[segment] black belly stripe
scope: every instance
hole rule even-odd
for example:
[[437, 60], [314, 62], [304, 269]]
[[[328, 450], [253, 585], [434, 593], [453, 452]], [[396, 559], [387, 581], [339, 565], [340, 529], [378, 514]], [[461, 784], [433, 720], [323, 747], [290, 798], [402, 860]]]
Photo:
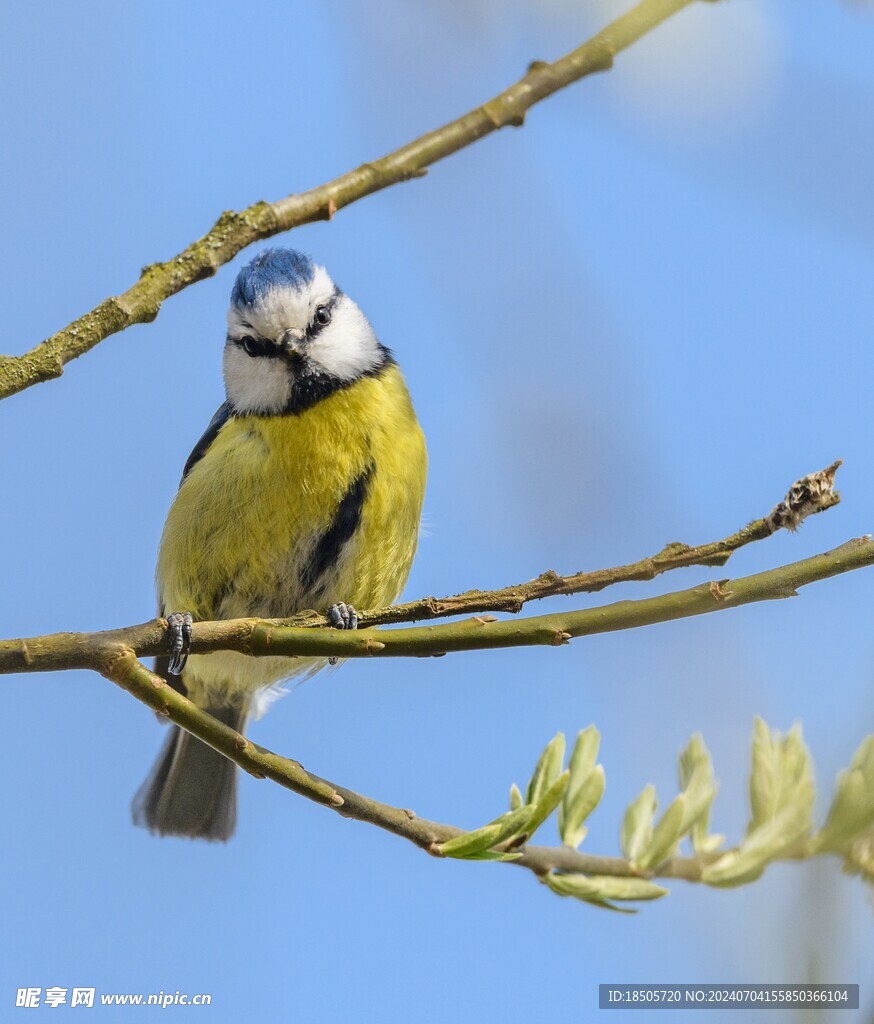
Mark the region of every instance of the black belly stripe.
[[351, 538], [360, 524], [363, 507], [373, 469], [371, 464], [350, 486], [338, 506], [330, 526], [317, 540], [309, 560], [300, 571], [300, 581], [305, 591], [311, 592], [325, 572], [337, 562], [344, 546]]

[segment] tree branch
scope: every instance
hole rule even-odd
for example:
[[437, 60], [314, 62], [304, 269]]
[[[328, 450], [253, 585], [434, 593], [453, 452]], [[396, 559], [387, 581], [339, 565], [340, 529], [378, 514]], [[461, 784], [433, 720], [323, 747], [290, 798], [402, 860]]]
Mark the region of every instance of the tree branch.
[[[598, 608], [513, 621], [479, 618], [437, 626], [350, 633], [260, 619], [194, 624], [192, 653], [230, 649], [251, 655], [362, 656], [412, 656], [533, 644], [564, 644], [573, 637], [628, 628], [794, 595], [799, 587], [874, 563], [874, 540], [862, 537], [827, 553], [745, 578], [721, 581], [645, 600], [620, 602]], [[456, 827], [418, 818], [413, 812], [385, 804], [311, 774], [298, 763], [259, 746], [202, 710], [143, 665], [138, 657], [166, 652], [166, 621], [158, 620], [139, 626], [93, 634], [71, 633], [0, 642], [0, 673], [85, 668], [97, 671], [237, 764], [255, 778], [267, 778], [346, 817], [380, 827], [437, 856], [467, 856], [443, 846], [452, 839], [476, 837]], [[700, 849], [691, 857], [674, 856], [676, 845], [647, 860], [587, 854], [566, 843], [556, 847], [529, 845], [523, 832], [512, 843], [488, 852], [493, 857], [512, 856], [556, 892], [612, 907], [610, 900], [652, 899], [666, 892], [647, 880], [656, 877], [736, 885], [730, 858], [741, 858], [741, 879], [761, 868], [759, 862], [747, 869], [743, 845], [730, 852]], [[621, 580], [650, 578], [668, 569], [691, 564], [722, 564], [736, 548], [785, 527], [794, 528], [804, 517], [834, 505], [839, 499], [832, 486], [838, 463], [798, 481], [770, 515], [721, 541], [693, 548], [672, 544], [656, 557], [612, 570], [566, 578], [594, 590]], [[769, 851], [768, 860], [809, 856], [820, 851], [813, 839]], [[545, 585], [542, 578], [522, 593], [522, 601], [566, 590], [555, 590], [557, 578]], [[459, 607], [449, 599], [432, 614], [451, 614]], [[493, 599], [493, 595], [478, 593], [477, 601]], [[556, 780], [565, 786], [569, 772]]]
[[[723, 566], [735, 551], [753, 542], [764, 539], [783, 528], [795, 530], [805, 518], [840, 504], [840, 494], [834, 490], [835, 475], [843, 460], [836, 460], [829, 467], [801, 478], [793, 484], [786, 496], [767, 516], [756, 520], [724, 539], [692, 547], [679, 542], [670, 543], [657, 554], [627, 565], [561, 576], [550, 569], [531, 581], [490, 591], [472, 590], [458, 595], [438, 599], [431, 597], [359, 613], [359, 627], [365, 627], [428, 620], [462, 614], [480, 614], [486, 612], [518, 613], [527, 602], [555, 596], [597, 592], [617, 583], [649, 581], [666, 572], [680, 568], [695, 566]], [[285, 626], [328, 626], [327, 617], [315, 612], [307, 612], [274, 623]]]
[[[521, 126], [528, 108], [575, 81], [611, 66], [614, 56], [692, 0], [644, 0], [572, 53], [550, 64], [536, 60], [522, 79], [477, 109], [385, 156], [318, 187], [273, 203], [259, 202], [239, 213], [225, 212], [206, 235], [169, 261], [145, 267], [138, 282], [118, 297], [112, 297], [20, 357], [0, 357], [0, 399], [62, 374], [65, 364], [132, 324], [153, 321], [165, 299], [214, 273], [249, 244], [312, 221], [332, 218], [340, 208], [393, 184], [423, 175], [428, 166], [505, 126]], [[226, 650], [257, 656], [353, 657], [438, 656], [451, 652], [535, 645], [559, 646], [576, 637], [637, 627], [795, 595], [799, 587], [874, 563], [874, 540], [857, 538], [830, 552], [744, 578], [721, 581], [644, 600], [620, 602], [598, 608], [506, 621], [480, 617], [439, 626], [350, 633], [312, 628], [327, 625], [323, 616], [308, 614], [288, 620], [242, 620], [196, 623], [192, 638], [192, 654]], [[95, 634], [69, 633], [0, 642], [0, 673], [86, 668], [97, 671], [258, 778], [267, 778], [348, 818], [376, 825], [441, 858], [441, 845], [466, 833], [457, 827], [420, 819], [411, 811], [384, 804], [309, 773], [299, 763], [260, 747], [203, 711], [143, 665], [139, 657], [166, 653], [166, 620], [141, 625]], [[550, 596], [597, 591], [618, 582], [649, 580], [666, 571], [690, 565], [720, 566], [739, 548], [785, 527], [794, 529], [805, 516], [833, 506], [840, 500], [832, 489], [837, 464], [798, 483], [771, 515], [720, 541], [694, 547], [672, 543], [656, 555], [625, 566], [562, 577], [550, 571], [530, 582], [489, 592], [473, 591], [440, 600], [429, 599], [363, 613], [360, 621], [367, 627], [489, 611], [518, 612], [526, 602]], [[521, 834], [517, 863], [547, 882], [556, 891], [603, 904], [606, 900], [566, 881], [571, 875], [639, 879], [666, 877], [721, 884], [711, 867], [744, 851], [700, 852], [692, 857], [653, 857], [647, 870], [637, 866], [646, 861], [582, 854], [571, 846], [529, 846]], [[771, 860], [839, 852], [822, 839], [824, 832], [780, 849]], [[745, 876], [723, 872], [723, 884], [738, 884]], [[652, 898], [637, 891], [615, 899]], [[856, 808], [841, 823], [858, 824]], [[853, 770], [867, 784], [870, 775], [862, 777], [861, 758]], [[842, 832], [831, 818], [832, 833], [840, 838]], [[558, 779], [565, 786], [570, 770]]]
[[[692, 588], [642, 600], [624, 601], [589, 609], [509, 620], [480, 617], [434, 626], [395, 629], [346, 631], [285, 626], [269, 620], [247, 619], [194, 623], [190, 651], [196, 654], [227, 650], [254, 656], [271, 656], [337, 658], [438, 656], [452, 652], [534, 646], [561, 646], [573, 638], [633, 628], [797, 595], [799, 587], [874, 564], [874, 541], [865, 537], [850, 541], [832, 551], [754, 575], [733, 580], [712, 581]], [[126, 651], [140, 657], [168, 653], [167, 620], [158, 619], [141, 625], [97, 633], [62, 633], [31, 638], [0, 641], [0, 674], [86, 668], [103, 671], [100, 665]]]
[[0, 357], [0, 400], [38, 383], [61, 376], [64, 366], [108, 337], [135, 324], [154, 321], [164, 300], [197, 282], [211, 276], [251, 243], [317, 220], [331, 219], [338, 210], [361, 198], [392, 185], [424, 174], [429, 166], [505, 126], [522, 126], [526, 112], [535, 104], [581, 78], [611, 67], [614, 56], [692, 1], [688, 0], [644, 0], [581, 46], [552, 63], [535, 60], [524, 77], [483, 105], [373, 162], [367, 163], [325, 184], [271, 203], [257, 202], [241, 212], [225, 211], [207, 234], [170, 260], [145, 267], [138, 281], [120, 296], [110, 298], [19, 357]]
[[[94, 668], [140, 701], [205, 742], [257, 779], [267, 778], [304, 797], [336, 811], [344, 817], [376, 826], [409, 841], [434, 856], [442, 857], [438, 845], [465, 833], [460, 828], [419, 818], [413, 811], [392, 806], [367, 797], [307, 772], [298, 762], [281, 756], [255, 744], [203, 711], [143, 665], [131, 650], [121, 650]], [[705, 865], [716, 857], [675, 857], [662, 864], [655, 872], [637, 870], [626, 858], [584, 854], [568, 846], [552, 847], [526, 846], [518, 860], [512, 862], [542, 876], [554, 870], [620, 877], [667, 877], [698, 881]]]
[[[257, 779], [267, 778], [299, 795], [329, 808], [349, 819], [373, 825], [409, 841], [432, 856], [442, 858], [441, 845], [466, 833], [464, 829], [418, 817], [413, 811], [383, 803], [309, 773], [300, 763], [272, 752], [254, 743], [202, 710], [145, 667], [130, 650], [123, 650], [97, 666], [99, 672], [142, 702], [208, 744]], [[708, 867], [738, 849], [696, 853], [691, 856], [671, 856], [649, 869], [640, 868], [627, 858], [584, 853], [569, 845], [535, 846], [524, 843], [511, 863], [529, 870], [541, 879], [549, 880], [555, 873], [587, 876], [597, 878], [679, 879], [691, 882], [703, 882]], [[804, 838], [771, 858], [775, 860], [803, 859], [817, 852], [816, 843]]]

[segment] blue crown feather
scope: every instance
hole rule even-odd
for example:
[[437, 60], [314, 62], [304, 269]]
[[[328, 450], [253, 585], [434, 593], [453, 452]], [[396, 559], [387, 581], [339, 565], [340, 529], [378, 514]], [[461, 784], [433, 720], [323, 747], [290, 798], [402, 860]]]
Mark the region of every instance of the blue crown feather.
[[231, 293], [231, 304], [243, 308], [251, 308], [268, 292], [274, 288], [281, 286], [301, 289], [313, 280], [315, 266], [311, 259], [303, 253], [292, 249], [276, 247], [265, 249], [240, 270]]

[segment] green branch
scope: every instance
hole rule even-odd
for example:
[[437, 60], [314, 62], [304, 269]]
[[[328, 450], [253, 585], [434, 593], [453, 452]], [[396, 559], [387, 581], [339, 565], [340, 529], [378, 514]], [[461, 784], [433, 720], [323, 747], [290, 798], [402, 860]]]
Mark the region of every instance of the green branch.
[[110, 298], [19, 357], [0, 357], [0, 400], [45, 380], [61, 377], [65, 365], [112, 335], [135, 324], [154, 321], [165, 299], [210, 276], [248, 245], [313, 221], [332, 218], [338, 210], [372, 193], [426, 173], [427, 167], [505, 126], [522, 126], [526, 112], [535, 104], [583, 77], [610, 68], [616, 55], [692, 1], [688, 0], [643, 0], [584, 44], [552, 63], [535, 60], [524, 77], [483, 105], [377, 160], [365, 164], [322, 185], [271, 203], [259, 201], [241, 212], [225, 212], [207, 234], [168, 261], [146, 266], [137, 282], [120, 296]]
[[[797, 728], [782, 737], [758, 722], [753, 744], [750, 821], [743, 840], [731, 850], [721, 850], [723, 838], [709, 833], [709, 819], [716, 787], [709, 755], [699, 737], [692, 740], [680, 758], [680, 792], [657, 820], [655, 790], [648, 785], [628, 807], [621, 829], [623, 857], [581, 854], [587, 819], [604, 793], [605, 775], [597, 760], [599, 737], [593, 726], [580, 733], [566, 767], [564, 737], [558, 736], [545, 749], [524, 792], [512, 786], [509, 811], [473, 832], [419, 818], [413, 812], [376, 801], [311, 774], [297, 762], [260, 747], [200, 709], [142, 664], [139, 658], [167, 651], [167, 623], [160, 621], [91, 635], [69, 633], [0, 642], [0, 673], [87, 668], [98, 672], [230, 759], [255, 778], [267, 778], [346, 817], [376, 825], [441, 858], [509, 861], [530, 870], [555, 893], [616, 910], [625, 902], [658, 898], [666, 893], [652, 878], [679, 878], [723, 887], [756, 880], [771, 862], [827, 854], [841, 856], [847, 869], [874, 879], [874, 737], [868, 737], [839, 779], [824, 827], [815, 832], [811, 823], [814, 798], [812, 762]], [[138, 282], [19, 357], [0, 357], [0, 399], [62, 374], [65, 365], [113, 334], [156, 317], [164, 300], [214, 273], [248, 245], [309, 222], [331, 218], [344, 206], [391, 185], [423, 175], [429, 166], [503, 127], [521, 125], [530, 107], [580, 78], [610, 67], [615, 56], [692, 0], [644, 0], [582, 46], [551, 64], [535, 60], [524, 77], [484, 105], [385, 156], [308, 191], [222, 215], [210, 231], [171, 260], [145, 267]], [[795, 595], [801, 586], [874, 564], [874, 540], [862, 537], [827, 553], [744, 578], [720, 581], [640, 601], [624, 601], [597, 608], [504, 621], [488, 616], [434, 626], [349, 633], [312, 627], [326, 625], [323, 617], [312, 613], [281, 621], [247, 619], [195, 624], [191, 652], [235, 651], [254, 656], [361, 657], [436, 656], [452, 652], [536, 645], [560, 646], [577, 637], [642, 626]], [[617, 582], [648, 579], [684, 565], [724, 565], [733, 551], [838, 502], [832, 488], [836, 464], [799, 482], [771, 515], [720, 541], [694, 548], [674, 543], [650, 558], [618, 568], [563, 577], [548, 572], [528, 583], [364, 612], [361, 622], [368, 627], [472, 613], [519, 610], [528, 601], [561, 594], [594, 592]], [[555, 814], [561, 846], [532, 846], [531, 837]], [[689, 841], [693, 855], [680, 856], [680, 844]]]
[[[508, 620], [479, 617], [443, 625], [374, 631], [366, 628], [352, 633], [276, 626], [261, 621], [253, 627], [246, 652], [258, 656], [371, 657], [437, 656], [455, 652], [533, 646], [561, 646], [574, 638], [633, 628], [739, 607], [748, 604], [796, 596], [799, 588], [874, 563], [874, 540], [861, 537], [829, 552], [748, 577], [718, 581], [647, 599], [620, 602], [595, 608]], [[217, 636], [198, 636], [195, 624], [192, 651], [227, 649]]]
[[[657, 899], [668, 892], [651, 879], [679, 879], [721, 887], [741, 885], [757, 879], [772, 861], [805, 859], [822, 853], [842, 856], [846, 869], [874, 879], [874, 736], [864, 741], [848, 769], [838, 776], [835, 794], [824, 828], [812, 831], [813, 786], [811, 761], [797, 728], [782, 738], [758, 721], [754, 738], [751, 780], [752, 814], [745, 838], [733, 850], [721, 851], [723, 837], [710, 834], [709, 818], [716, 787], [709, 754], [699, 737], [693, 737], [680, 759], [680, 792], [657, 821], [655, 790], [649, 785], [628, 808], [622, 828], [623, 857], [582, 853], [577, 849], [587, 833], [584, 823], [599, 803], [604, 790], [604, 770], [596, 762], [600, 737], [593, 726], [581, 732], [564, 771], [564, 737], [559, 734], [545, 749], [528, 784], [524, 805], [518, 787], [511, 787], [510, 812], [472, 832], [420, 818], [412, 811], [382, 803], [309, 773], [299, 763], [266, 750], [209, 715], [144, 667], [128, 649], [101, 663], [97, 670], [142, 702], [206, 742], [257, 779], [267, 778], [348, 818], [373, 825], [409, 841], [434, 856], [454, 859], [509, 861], [534, 873], [554, 893], [610, 909], [623, 909], [624, 902]], [[556, 811], [561, 846], [531, 846], [534, 834]], [[688, 838], [692, 844], [692, 856], [679, 856], [680, 843]]]
[[[707, 753], [695, 739], [681, 757], [681, 792], [656, 823], [655, 790], [647, 786], [629, 808], [622, 829], [622, 858], [579, 853], [587, 817], [601, 800], [605, 781], [602, 766], [596, 765], [597, 735], [592, 729], [582, 732], [564, 771], [564, 739], [557, 737], [544, 751], [524, 794], [513, 786], [510, 811], [472, 833], [417, 817], [413, 812], [384, 804], [311, 774], [297, 762], [260, 747], [200, 709], [141, 663], [139, 657], [166, 652], [167, 621], [159, 620], [138, 626], [92, 634], [67, 633], [0, 642], [0, 673], [86, 668], [97, 671], [240, 766], [255, 778], [267, 778], [342, 815], [391, 831], [435, 856], [467, 860], [509, 860], [533, 872], [554, 893], [619, 910], [625, 902], [659, 898], [667, 891], [651, 879], [676, 878], [716, 885], [737, 885], [758, 877], [770, 861], [827, 853], [841, 855], [848, 870], [874, 877], [874, 740], [860, 751], [849, 770], [839, 778], [836, 796], [824, 829], [811, 836], [812, 780], [795, 733], [781, 744], [769, 734], [757, 736], [754, 760], [752, 818], [746, 839], [733, 850], [719, 852], [721, 838], [709, 835], [708, 820], [715, 787]], [[314, 628], [316, 616], [297, 626], [254, 619], [196, 623], [193, 630], [192, 652], [232, 650], [251, 655], [313, 655], [326, 657], [413, 656], [531, 644], [563, 644], [576, 637], [655, 623], [793, 595], [804, 585], [873, 564], [874, 540], [861, 537], [833, 551], [746, 578], [721, 581], [645, 600], [620, 602], [593, 609], [500, 622], [490, 616], [436, 626], [352, 633]], [[736, 548], [785, 527], [795, 528], [806, 516], [833, 506], [839, 499], [832, 487], [837, 464], [798, 481], [771, 514], [726, 539], [694, 549], [672, 544], [653, 560], [567, 579], [596, 588], [627, 579], [649, 578], [680, 565], [723, 563]], [[556, 812], [562, 845], [532, 846], [532, 835]], [[459, 606], [446, 599], [428, 613], [448, 615]], [[689, 836], [694, 856], [679, 856], [679, 844]], [[523, 599], [545, 596], [536, 580]], [[476, 601], [489, 601], [502, 593], [476, 593]]]
[[[231, 760], [256, 779], [269, 779], [298, 794], [334, 810], [346, 817], [374, 825], [408, 840], [432, 855], [442, 857], [440, 845], [464, 834], [462, 829], [429, 821], [416, 816], [414, 812], [385, 804], [329, 782], [308, 772], [298, 762], [281, 756], [253, 743], [197, 706], [140, 663], [132, 651], [121, 649], [92, 667], [158, 713], [185, 729]], [[520, 859], [523, 865], [541, 874], [560, 867], [602, 874], [627, 874], [630, 868], [622, 858], [588, 856], [568, 849], [530, 848]]]
[[[493, 591], [473, 591], [444, 599], [427, 598], [397, 606], [361, 612], [360, 623], [368, 626], [474, 613], [476, 618], [440, 628], [381, 632], [378, 639], [366, 628], [353, 635], [313, 628], [328, 626], [324, 615], [309, 611], [287, 619], [270, 620], [248, 619], [197, 623], [192, 634], [192, 652], [231, 650], [255, 656], [274, 653], [303, 654], [311, 643], [325, 657], [441, 654], [453, 650], [549, 643], [560, 644], [575, 636], [617, 629], [782, 596], [785, 574], [797, 570], [798, 585], [826, 575], [867, 564], [853, 541], [855, 560], [847, 567], [837, 552], [743, 581], [736, 581], [730, 596], [723, 583], [710, 583], [702, 602], [702, 588], [641, 602], [624, 603], [591, 610], [501, 623], [477, 613], [493, 610], [517, 611], [528, 601], [561, 594], [600, 590], [609, 585], [634, 580], [649, 580], [669, 570], [692, 565], [722, 565], [737, 548], [768, 536], [781, 528], [796, 529], [805, 518], [839, 504], [840, 497], [833, 487], [839, 460], [825, 469], [808, 475], [794, 483], [784, 499], [765, 517], [722, 540], [693, 547], [672, 543], [657, 555], [632, 564], [565, 577], [549, 572], [528, 583]], [[167, 620], [159, 619], [142, 625], [92, 634], [68, 633], [0, 641], [0, 673], [93, 668], [115, 651], [130, 650], [138, 657], [166, 653]], [[340, 643], [342, 654], [325, 650]]]
[[[448, 653], [532, 646], [562, 646], [574, 638], [633, 628], [726, 610], [750, 604], [796, 596], [800, 587], [874, 564], [874, 542], [869, 536], [850, 541], [832, 551], [751, 576], [711, 582], [688, 589], [641, 600], [625, 601], [589, 609], [507, 620], [486, 616], [433, 626], [380, 630], [368, 629], [353, 631], [284, 626], [268, 620], [246, 619], [194, 623], [190, 651], [195, 654], [229, 650], [252, 656], [347, 658], [441, 656]], [[139, 657], [168, 653], [167, 620], [161, 620], [99, 633], [65, 633], [0, 641], [0, 673], [39, 672], [83, 668], [95, 669], [112, 656], [128, 651]]]

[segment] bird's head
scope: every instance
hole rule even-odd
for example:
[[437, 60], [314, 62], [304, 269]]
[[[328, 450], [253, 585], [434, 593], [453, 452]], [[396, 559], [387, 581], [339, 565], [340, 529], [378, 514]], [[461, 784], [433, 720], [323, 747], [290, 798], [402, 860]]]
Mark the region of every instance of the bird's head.
[[308, 256], [291, 249], [273, 248], [262, 251], [239, 272], [232, 291], [224, 356], [224, 376], [228, 400], [234, 413], [266, 415], [297, 411], [379, 369], [391, 359], [387, 350], [380, 344], [361, 309], [335, 285], [323, 267], [314, 264]]

